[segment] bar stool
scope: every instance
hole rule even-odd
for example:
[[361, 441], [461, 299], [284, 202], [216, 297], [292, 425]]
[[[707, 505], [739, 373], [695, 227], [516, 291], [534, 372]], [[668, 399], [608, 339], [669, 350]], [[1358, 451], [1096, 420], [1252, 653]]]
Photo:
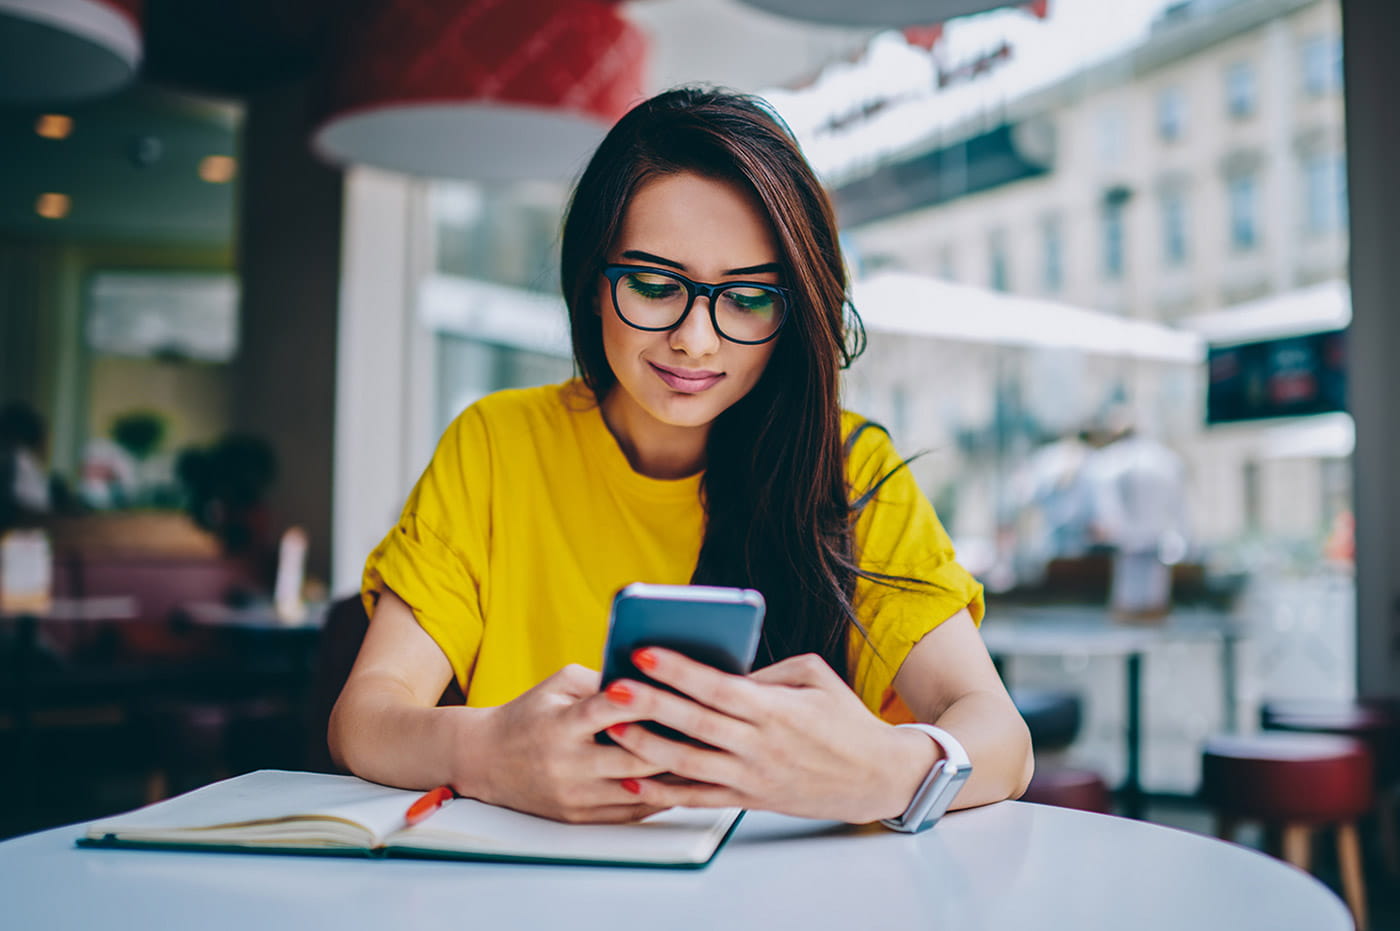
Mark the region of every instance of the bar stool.
[[1082, 700], [1074, 692], [1024, 689], [1013, 689], [1011, 695], [1029, 729], [1036, 758], [1036, 771], [1021, 801], [1105, 813], [1112, 813], [1111, 794], [1102, 776], [1095, 771], [1066, 765], [1061, 758], [1077, 736], [1082, 720]]
[[1317, 699], [1266, 700], [1260, 707], [1260, 725], [1267, 730], [1333, 734], [1355, 738], [1365, 743], [1371, 752], [1374, 765], [1376, 796], [1375, 812], [1382, 851], [1389, 873], [1400, 876], [1400, 840], [1397, 836], [1397, 817], [1400, 813], [1400, 702], [1384, 699], [1335, 700]]
[[1365, 891], [1356, 821], [1373, 807], [1373, 765], [1367, 746], [1355, 739], [1330, 735], [1269, 733], [1252, 735], [1222, 735], [1209, 739], [1203, 748], [1202, 797], [1217, 814], [1219, 837], [1231, 841], [1237, 823], [1250, 820], [1282, 829], [1283, 859], [1304, 870], [1309, 871], [1312, 833], [1320, 827], [1335, 825], [1338, 858], [1345, 898], [1360, 931], [1366, 928]]

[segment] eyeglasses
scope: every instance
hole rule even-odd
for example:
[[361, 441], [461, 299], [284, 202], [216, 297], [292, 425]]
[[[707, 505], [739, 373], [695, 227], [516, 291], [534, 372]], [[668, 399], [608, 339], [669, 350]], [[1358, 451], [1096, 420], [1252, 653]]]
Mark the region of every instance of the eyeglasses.
[[717, 333], [731, 342], [748, 345], [761, 344], [773, 339], [786, 318], [790, 297], [790, 290], [775, 285], [740, 281], [710, 284], [695, 282], [676, 272], [644, 266], [606, 265], [601, 272], [610, 282], [614, 308], [624, 323], [643, 331], [668, 331], [679, 327], [689, 314], [697, 296], [708, 297], [711, 320]]

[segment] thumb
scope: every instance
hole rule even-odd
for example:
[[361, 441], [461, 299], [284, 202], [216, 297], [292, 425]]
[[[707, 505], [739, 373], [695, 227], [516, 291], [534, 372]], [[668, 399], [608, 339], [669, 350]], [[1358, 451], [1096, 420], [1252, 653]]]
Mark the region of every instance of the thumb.
[[585, 698], [599, 691], [601, 680], [601, 672], [576, 664], [571, 664], [562, 668], [547, 681], [553, 686], [553, 690], [575, 699]]

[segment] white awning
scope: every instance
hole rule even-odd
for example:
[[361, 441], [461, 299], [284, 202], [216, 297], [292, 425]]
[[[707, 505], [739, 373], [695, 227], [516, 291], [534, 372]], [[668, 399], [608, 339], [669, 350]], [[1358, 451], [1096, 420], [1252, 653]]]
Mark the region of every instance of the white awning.
[[1181, 325], [1203, 337], [1211, 346], [1219, 347], [1340, 330], [1348, 326], [1352, 316], [1350, 290], [1346, 280], [1334, 280], [1212, 312], [1182, 319]]
[[923, 336], [946, 340], [1013, 346], [1065, 349], [1091, 354], [1198, 365], [1204, 360], [1204, 343], [1198, 335], [1148, 321], [952, 283], [931, 277], [899, 272], [884, 272], [857, 281], [852, 288], [855, 305], [870, 332]]

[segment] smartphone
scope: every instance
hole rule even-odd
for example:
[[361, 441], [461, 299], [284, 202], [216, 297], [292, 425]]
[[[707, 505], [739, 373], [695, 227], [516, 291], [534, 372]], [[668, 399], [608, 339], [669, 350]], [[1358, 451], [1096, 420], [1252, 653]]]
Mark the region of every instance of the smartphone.
[[[765, 605], [762, 593], [751, 589], [685, 585], [679, 586], [633, 583], [618, 591], [612, 603], [602, 674], [602, 688], [621, 678], [645, 681], [672, 692], [676, 690], [650, 679], [631, 662], [632, 653], [641, 647], [655, 646], [673, 650], [726, 673], [744, 675], [751, 671], [761, 634]], [[675, 730], [649, 721], [640, 725], [669, 738], [693, 742]], [[599, 743], [613, 743], [604, 732], [598, 735]]]

